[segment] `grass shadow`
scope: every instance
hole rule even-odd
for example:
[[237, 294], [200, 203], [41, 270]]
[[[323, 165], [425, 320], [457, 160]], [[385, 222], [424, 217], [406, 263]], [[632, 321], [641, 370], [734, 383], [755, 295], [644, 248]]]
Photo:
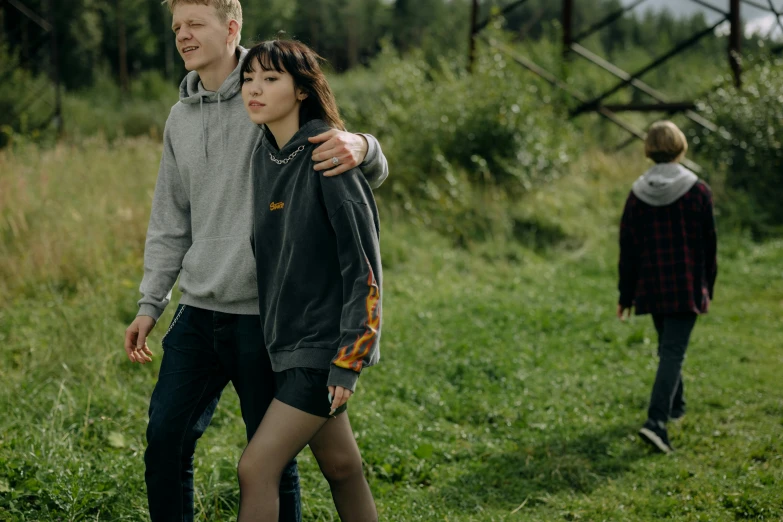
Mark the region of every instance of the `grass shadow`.
[[651, 454], [644, 446], [633, 439], [639, 424], [624, 423], [572, 436], [554, 436], [546, 440], [530, 445], [520, 441], [518, 451], [489, 455], [479, 461], [465, 467], [466, 471], [458, 476], [443, 488], [444, 498], [454, 509], [471, 510], [479, 506], [512, 510], [524, 502], [527, 508], [544, 502], [546, 497], [564, 491], [569, 491], [575, 494], [586, 494], [610, 480], [619, 477], [629, 470], [634, 462]]
[[531, 217], [525, 218], [515, 216], [512, 220], [512, 229], [511, 233], [514, 240], [523, 246], [535, 251], [545, 251], [554, 248], [563, 248], [567, 250], [572, 250], [578, 248], [582, 243], [576, 238], [571, 236], [558, 224], [547, 222], [541, 219]]

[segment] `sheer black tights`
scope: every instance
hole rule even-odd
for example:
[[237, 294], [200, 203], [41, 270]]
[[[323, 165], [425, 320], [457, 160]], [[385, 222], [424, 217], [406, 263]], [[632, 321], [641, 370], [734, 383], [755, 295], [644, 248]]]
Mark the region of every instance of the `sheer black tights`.
[[282, 473], [286, 466], [308, 443], [323, 474], [328, 481], [339, 516], [343, 522], [375, 522], [378, 518], [373, 498], [363, 472], [360, 452], [354, 438], [347, 412], [328, 419], [308, 414], [274, 399], [254, 436], [244, 451], [238, 466], [240, 489], [240, 501], [239, 522], [277, 522], [279, 510], [279, 485]]

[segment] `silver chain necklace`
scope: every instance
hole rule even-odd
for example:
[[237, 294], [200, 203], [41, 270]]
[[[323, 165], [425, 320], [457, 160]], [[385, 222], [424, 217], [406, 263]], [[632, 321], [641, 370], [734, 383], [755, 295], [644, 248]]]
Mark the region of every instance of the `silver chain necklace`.
[[302, 145], [295, 150], [295, 151], [290, 154], [288, 158], [282, 159], [283, 160], [277, 159], [270, 151], [270, 159], [275, 163], [279, 165], [286, 164], [290, 161], [300, 152], [306, 147]]

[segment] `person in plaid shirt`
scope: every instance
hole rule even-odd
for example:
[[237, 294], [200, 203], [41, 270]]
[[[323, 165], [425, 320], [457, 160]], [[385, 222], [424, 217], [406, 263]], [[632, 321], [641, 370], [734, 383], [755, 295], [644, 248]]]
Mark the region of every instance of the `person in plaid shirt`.
[[634, 307], [636, 315], [651, 314], [658, 334], [659, 364], [651, 396], [647, 420], [639, 432], [640, 437], [659, 451], [668, 453], [672, 451], [666, 428], [667, 421], [681, 417], [685, 411], [681, 370], [690, 336], [698, 315], [706, 313], [712, 300], [717, 271], [716, 249], [717, 243], [711, 191], [707, 184], [679, 164], [689, 148], [685, 136], [670, 120], [653, 123], [649, 130], [645, 145], [646, 156], [657, 163], [635, 182], [626, 202], [620, 226], [619, 297], [617, 316], [624, 321]]

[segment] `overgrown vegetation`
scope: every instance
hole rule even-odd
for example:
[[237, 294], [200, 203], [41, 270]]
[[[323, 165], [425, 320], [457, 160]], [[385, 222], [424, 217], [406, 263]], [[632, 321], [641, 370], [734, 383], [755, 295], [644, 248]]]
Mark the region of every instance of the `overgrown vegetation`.
[[[294, 20], [303, 28], [321, 27], [335, 66], [366, 64], [330, 78], [350, 130], [376, 134], [390, 163], [391, 177], [377, 193], [381, 210], [385, 289], [385, 328], [381, 364], [367, 373], [349, 410], [383, 521], [648, 520], [718, 521], [783, 519], [783, 448], [780, 441], [783, 403], [776, 391], [783, 366], [783, 289], [778, 285], [783, 243], [773, 237], [781, 228], [783, 63], [749, 59], [743, 90], [728, 88], [722, 39], [707, 43], [645, 79], [677, 100], [707, 92], [700, 110], [725, 130], [712, 135], [676, 116], [689, 137], [692, 157], [704, 166], [718, 207], [720, 273], [714, 306], [697, 324], [685, 369], [688, 415], [670, 431], [677, 451], [671, 459], [649, 454], [634, 435], [643, 420], [656, 365], [653, 327], [646, 317], [620, 323], [613, 316], [616, 300], [617, 222], [631, 182], [648, 167], [638, 144], [619, 153], [605, 153], [628, 136], [590, 116], [568, 119], [574, 102], [514, 64], [508, 56], [479, 44], [475, 74], [465, 72], [466, 6], [465, 2], [340, 2], [343, 13], [380, 6], [373, 24], [350, 23], [373, 30], [345, 38], [344, 16], [319, 24], [332, 2], [265, 2], [273, 16], [260, 17], [249, 3], [246, 28], [272, 32], [274, 21]], [[160, 360], [160, 338], [171, 317], [171, 306], [152, 337], [155, 364], [133, 367], [122, 353], [122, 333], [135, 314], [147, 221], [160, 155], [163, 123], [178, 94], [173, 81], [164, 78], [166, 50], [154, 24], [158, 3], [128, 26], [136, 56], [128, 93], [116, 86], [115, 42], [117, 4], [80, 0], [64, 17], [76, 18], [66, 39], [88, 27], [73, 54], [69, 73], [90, 72], [65, 93], [65, 137], [58, 142], [46, 125], [47, 100], [1, 129], [0, 172], [0, 433], [0, 521], [147, 520], [142, 457], [147, 405]], [[197, 453], [197, 509], [201, 521], [235, 520], [238, 501], [235, 466], [245, 443], [237, 396], [228, 389]], [[552, 1], [531, 0], [514, 16], [490, 25], [488, 33], [562, 76], [589, 97], [603, 93], [616, 79], [582, 60], [562, 61]], [[645, 19], [625, 17], [612, 32], [591, 37], [582, 43], [632, 71], [706, 21], [651, 15]], [[301, 456], [305, 522], [336, 520], [328, 490], [310, 453]], [[18, 68], [18, 51], [0, 47], [0, 63], [15, 70], [0, 87], [0, 110], [48, 85], [34, 68]], [[586, 25], [618, 4], [577, 2]], [[607, 101], [650, 101], [624, 89]], [[652, 117], [623, 115], [639, 127]], [[409, 25], [382, 44], [394, 24]], [[754, 53], [759, 41], [745, 42]]]
[[[441, 0], [428, 0], [421, 5], [403, 2], [380, 6], [370, 1], [342, 6], [353, 18], [373, 15], [376, 25], [363, 25], [365, 33], [351, 45], [368, 46], [365, 53], [336, 46], [319, 48], [339, 70], [346, 54], [363, 56], [349, 72], [331, 78], [349, 128], [375, 134], [383, 141], [385, 153], [394, 166], [393, 192], [397, 201], [417, 200], [408, 211], [420, 216], [423, 223], [450, 234], [458, 244], [499, 232], [488, 201], [516, 197], [537, 185], [560, 177], [573, 159], [594, 146], [609, 150], [627, 139], [626, 134], [588, 114], [572, 120], [567, 113], [578, 104], [514, 63], [510, 56], [480, 44], [475, 75], [466, 74], [465, 37], [454, 43], [454, 35], [466, 28], [468, 5], [452, 4], [444, 12]], [[742, 92], [734, 92], [726, 78], [725, 37], [711, 37], [667, 65], [642, 78], [674, 99], [700, 98], [706, 117], [714, 119], [725, 130], [712, 135], [679, 115], [673, 117], [689, 134], [692, 158], [705, 167], [704, 174], [717, 193], [722, 222], [727, 226], [750, 229], [756, 238], [776, 234], [783, 221], [777, 195], [781, 159], [779, 99], [781, 82], [779, 62], [770, 62], [768, 41], [756, 36], [745, 41], [747, 75]], [[82, 55], [83, 64], [91, 64], [89, 81], [79, 89], [66, 91], [64, 101], [64, 136], [73, 142], [100, 134], [111, 142], [120, 137], [161, 136], [168, 109], [178, 99], [174, 81], [164, 79], [165, 40], [151, 33], [152, 22], [143, 17], [134, 20], [133, 33], [140, 58], [126, 93], [116, 85], [116, 66], [110, 52], [102, 63], [95, 53]], [[582, 59], [562, 60], [557, 5], [536, 0], [493, 22], [484, 32], [559, 75], [587, 97], [597, 96], [614, 85], [618, 79]], [[611, 58], [624, 70], [635, 71], [677, 42], [709, 25], [703, 15], [681, 20], [666, 12], [639, 12], [624, 17], [580, 43], [595, 52]], [[13, 113], [22, 93], [44, 92], [43, 99], [9, 125], [0, 127], [0, 145], [15, 142], [53, 143], [53, 128], [45, 123], [50, 110], [46, 80], [19, 66], [19, 46], [0, 48], [0, 68], [14, 70], [9, 87], [0, 89], [0, 106]], [[325, 3], [317, 8], [273, 2], [268, 7], [275, 16], [258, 17], [253, 3], [247, 4], [245, 42], [251, 42], [261, 29], [254, 29], [261, 19], [277, 21], [281, 28], [303, 26], [289, 34], [310, 41], [305, 21], [321, 20]], [[577, 2], [577, 28], [588, 25], [619, 6], [608, 0], [589, 8]], [[100, 19], [112, 20], [114, 7], [85, 7], [72, 31]], [[620, 89], [606, 103], [652, 102], [647, 96], [631, 89]], [[623, 114], [623, 118], [642, 129], [657, 115]], [[82, 45], [110, 46], [113, 38], [109, 29]], [[526, 228], [508, 219], [500, 231], [506, 235]], [[497, 10], [500, 4], [482, 2], [482, 18]], [[420, 11], [439, 14], [430, 18], [411, 16]], [[324, 31], [342, 31], [330, 21]], [[168, 62], [179, 64], [179, 58], [171, 56]], [[407, 32], [398, 30], [408, 19]]]
[[[380, 41], [387, 37], [400, 50], [424, 48], [430, 57], [439, 57], [451, 50], [464, 56], [467, 50], [471, 8], [470, 0], [277, 0], [246, 0], [243, 4], [243, 42], [248, 43], [273, 37], [281, 30], [313, 46], [340, 71], [370, 62], [380, 51]], [[164, 4], [144, 0], [117, 0], [113, 2], [99, 2], [95, 0], [71, 0], [67, 3], [48, 4], [46, 0], [27, 0], [24, 6], [57, 25], [62, 78], [69, 89], [89, 87], [106, 69], [119, 81], [123, 71], [120, 55], [123, 45], [127, 58], [124, 69], [131, 79], [146, 71], [158, 70], [174, 81], [183, 74], [171, 31], [171, 17]], [[595, 39], [613, 58], [623, 55], [629, 47], [651, 53], [659, 52], [709, 26], [704, 14], [681, 19], [668, 12], [653, 12], [638, 9], [605, 28]], [[25, 67], [36, 72], [47, 71], [47, 34], [14, 7], [0, 5], [0, 41], [21, 53]], [[521, 38], [537, 41], [548, 37], [550, 21], [561, 19], [561, 5], [549, 0], [529, 0], [508, 13], [504, 27]], [[621, 0], [596, 0], [574, 3], [575, 32], [579, 32], [621, 7]], [[708, 39], [698, 45], [698, 53], [719, 60], [726, 47], [720, 40]], [[508, 0], [481, 0], [479, 20], [509, 5]]]
[[494, 59], [490, 53], [482, 53], [473, 76], [445, 59], [433, 67], [419, 53], [404, 59], [390, 48], [369, 68], [336, 78], [333, 84], [344, 115], [352, 128], [373, 133], [380, 139], [395, 174], [390, 181], [394, 199], [409, 212], [461, 242], [490, 233], [497, 216], [497, 198], [515, 198], [534, 187], [549, 182], [563, 174], [576, 153], [575, 129], [564, 121], [562, 110], [539, 104], [540, 86], [525, 81], [524, 73], [510, 68], [508, 63]]
[[[741, 237], [722, 234], [718, 295], [710, 314], [698, 322], [685, 369], [688, 415], [671, 432], [677, 453], [671, 458], [650, 454], [634, 435], [643, 419], [656, 363], [653, 328], [647, 317], [621, 324], [614, 318], [617, 222], [628, 187], [645, 163], [638, 155], [608, 156], [592, 150], [571, 163], [567, 175], [512, 199], [492, 202], [498, 216], [516, 215], [522, 242], [491, 236], [458, 248], [446, 237], [418, 224], [392, 202], [391, 183], [380, 190], [385, 281], [385, 327], [382, 363], [365, 375], [349, 410], [384, 521], [618, 520], [643, 521], [662, 519], [690, 521], [779, 520], [783, 514], [783, 466], [780, 436], [783, 402], [775, 392], [783, 364], [780, 354], [783, 293], [776, 281], [783, 258], [783, 242], [754, 244]], [[127, 363], [121, 346], [122, 332], [135, 313], [144, 232], [160, 150], [158, 139], [121, 139], [110, 145], [99, 139], [42, 151], [33, 145], [0, 152], [0, 292], [5, 298], [0, 306], [0, 412], [0, 520], [146, 520], [142, 457], [147, 404], [160, 360], [160, 327], [151, 339], [157, 362], [141, 368]], [[197, 451], [196, 489], [199, 520], [234, 521], [238, 502], [235, 467], [245, 442], [237, 396], [229, 389]], [[310, 453], [301, 456], [305, 522], [337, 520], [328, 490]], [[160, 323], [169, 324], [171, 309]]]
[[722, 129], [722, 133], [731, 134], [728, 139], [719, 133], [708, 134], [699, 145], [699, 151], [704, 158], [709, 158], [709, 164], [719, 175], [727, 190], [725, 204], [736, 220], [748, 225], [757, 236], [765, 236], [783, 231], [783, 207], [779, 204], [783, 199], [783, 59], [762, 64], [746, 75], [743, 89], [728, 87], [719, 89], [706, 100], [704, 110]]

